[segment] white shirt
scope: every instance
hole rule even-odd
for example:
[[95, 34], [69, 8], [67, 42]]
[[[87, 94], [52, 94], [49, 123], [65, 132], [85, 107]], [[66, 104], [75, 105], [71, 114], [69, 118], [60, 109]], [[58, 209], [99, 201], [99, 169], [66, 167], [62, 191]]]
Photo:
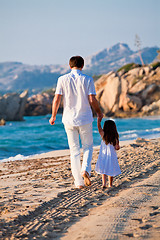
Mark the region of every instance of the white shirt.
[[64, 125], [79, 126], [81, 126], [92, 122], [93, 120], [93, 116], [91, 108], [89, 103], [88, 96], [89, 95], [96, 95], [94, 83], [92, 77], [90, 77], [82, 73], [82, 71], [73, 68], [71, 72], [60, 77], [59, 77], [55, 94], [58, 94], [63, 95], [63, 109], [64, 107], [62, 121]]

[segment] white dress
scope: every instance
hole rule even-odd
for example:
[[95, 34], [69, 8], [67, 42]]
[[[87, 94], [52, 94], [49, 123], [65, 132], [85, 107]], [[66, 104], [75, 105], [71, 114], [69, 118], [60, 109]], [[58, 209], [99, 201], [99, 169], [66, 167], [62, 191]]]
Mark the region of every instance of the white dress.
[[100, 150], [98, 158], [95, 169], [96, 172], [100, 174], [105, 174], [111, 176], [115, 176], [121, 174], [121, 171], [118, 162], [116, 151], [113, 145], [109, 143], [109, 144], [106, 145], [104, 141], [102, 139], [101, 143]]

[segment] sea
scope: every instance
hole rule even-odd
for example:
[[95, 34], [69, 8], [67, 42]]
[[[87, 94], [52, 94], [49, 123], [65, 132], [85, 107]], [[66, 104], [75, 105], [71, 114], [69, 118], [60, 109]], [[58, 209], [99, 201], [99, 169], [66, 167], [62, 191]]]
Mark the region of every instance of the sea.
[[[24, 121], [13, 121], [9, 122], [4, 126], [0, 126], [0, 161], [7, 161], [22, 160], [37, 154], [45, 153], [51, 151], [57, 150], [68, 149], [68, 145], [67, 138], [62, 121], [62, 115], [57, 113], [56, 123], [52, 127], [49, 123], [50, 115], [42, 116], [34, 116], [24, 117]], [[120, 138], [120, 142], [121, 141], [133, 140], [139, 138], [148, 138], [146, 139], [160, 138], [160, 116], [156, 117], [151, 117], [120, 119], [112, 119], [115, 121]], [[100, 145], [101, 139], [97, 127], [97, 119], [95, 118], [93, 122], [93, 132], [94, 146]], [[102, 123], [102, 127], [104, 122], [107, 118], [103, 118]]]

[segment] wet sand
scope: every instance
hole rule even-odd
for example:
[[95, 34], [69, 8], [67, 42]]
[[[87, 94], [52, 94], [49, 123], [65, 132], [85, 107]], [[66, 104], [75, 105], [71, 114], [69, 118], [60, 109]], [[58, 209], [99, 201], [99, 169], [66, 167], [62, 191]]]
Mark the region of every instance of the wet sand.
[[37, 156], [33, 159], [22, 160], [18, 161], [0, 163], [0, 239], [86, 239], [160, 239], [160, 199], [159, 195], [160, 177], [160, 139], [146, 140], [142, 139], [138, 139], [125, 146], [122, 142], [122, 147], [117, 153], [122, 174], [114, 178], [114, 186], [110, 189], [102, 190], [101, 185], [101, 176], [96, 174], [94, 170], [99, 151], [99, 148], [94, 148], [92, 167], [92, 186], [79, 190], [74, 188], [73, 179], [70, 167], [69, 151], [58, 151]]

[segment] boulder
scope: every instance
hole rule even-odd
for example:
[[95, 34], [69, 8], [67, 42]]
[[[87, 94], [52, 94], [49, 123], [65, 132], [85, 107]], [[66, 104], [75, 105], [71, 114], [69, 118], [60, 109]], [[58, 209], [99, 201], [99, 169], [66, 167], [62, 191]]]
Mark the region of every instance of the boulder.
[[160, 67], [157, 67], [155, 71], [156, 73], [156, 74], [160, 75]]
[[119, 77], [121, 77], [126, 73], [125, 70], [126, 69], [123, 69], [117, 72]]
[[145, 90], [144, 89], [141, 95], [143, 99], [146, 99], [147, 98], [156, 90], [157, 86], [156, 84], [152, 84], [148, 86], [147, 87]]
[[0, 98], [0, 119], [2, 118], [7, 121], [23, 120], [24, 111], [26, 102], [27, 101], [28, 91], [24, 91], [22, 94], [14, 93], [5, 94], [4, 96]]
[[3, 96], [1, 97], [0, 98], [0, 119], [6, 119], [6, 114], [7, 104], [6, 100]]
[[125, 80], [126, 78], [126, 80], [128, 83], [128, 89], [131, 89], [135, 84], [138, 80], [137, 77], [131, 75], [127, 75], [123, 77]]
[[147, 106], [148, 105], [143, 106], [142, 111], [143, 113], [148, 114], [155, 111], [158, 113], [160, 113], [160, 100], [159, 100], [155, 102], [154, 102], [151, 104]]
[[141, 77], [145, 75], [148, 75], [150, 72], [151, 71], [151, 67], [147, 66], [143, 67], [142, 67], [139, 72], [139, 76]]
[[[38, 94], [34, 95], [27, 99], [27, 103], [25, 109], [25, 116], [35, 116], [42, 115], [51, 114], [52, 104], [53, 99], [54, 95], [54, 91], [49, 94], [50, 93], [46, 93]], [[61, 100], [59, 111], [58, 109], [58, 112], [62, 112], [63, 105]]]
[[115, 77], [115, 73], [112, 71], [107, 74], [102, 75], [95, 83], [95, 86], [96, 92], [105, 87], [105, 86], [107, 82], [107, 78], [111, 75], [113, 74]]
[[125, 78], [121, 78], [121, 93], [127, 93], [129, 89], [129, 84], [127, 79]]
[[135, 76], [133, 77], [138, 77], [139, 76], [139, 72], [141, 68], [139, 67], [132, 69], [128, 71], [128, 75]]
[[[13, 94], [8, 94], [4, 95], [4, 97], [6, 101], [7, 106], [6, 109], [5, 114], [6, 112], [7, 119], [5, 119], [11, 121], [15, 120], [16, 116], [16, 115], [18, 112], [20, 105], [20, 98], [18, 93], [11, 93]], [[16, 120], [18, 120], [17, 118]]]
[[151, 69], [151, 67], [147, 66], [145, 67], [143, 67], [144, 74], [147, 75], [150, 73]]
[[102, 108], [103, 108], [105, 113], [112, 112], [113, 112], [117, 109], [113, 106], [118, 103], [119, 99], [119, 97], [121, 90], [121, 83], [119, 77], [115, 77], [115, 75], [110, 75], [107, 80], [107, 84], [106, 84], [102, 95], [100, 99], [100, 104]]
[[147, 84], [142, 81], [140, 81], [136, 83], [129, 91], [130, 92], [128, 93], [137, 94], [145, 89], [146, 85]]
[[32, 116], [45, 115], [49, 113], [51, 113], [51, 108], [53, 97], [47, 93], [41, 93], [43, 94], [38, 94], [34, 95], [27, 99], [27, 103], [25, 109], [25, 115], [28, 116]]
[[96, 97], [97, 101], [100, 101], [100, 99], [103, 93], [104, 89], [102, 89], [104, 88], [100, 89], [97, 91], [96, 92]]
[[155, 72], [157, 71], [153, 70], [149, 73], [148, 77], [151, 77], [155, 75], [157, 73]]
[[145, 72], [145, 71], [142, 67], [139, 72], [139, 76], [141, 77], [144, 76]]
[[142, 102], [140, 98], [136, 96], [127, 95], [128, 105], [132, 111], [136, 112], [139, 111], [142, 106]]
[[23, 120], [24, 112], [25, 112], [25, 108], [27, 101], [28, 91], [26, 90], [19, 95], [20, 99], [20, 104], [19, 109], [16, 115], [14, 120]]
[[129, 111], [130, 109], [127, 103], [128, 102], [127, 98], [127, 94], [125, 92], [120, 94], [119, 103], [119, 109], [123, 109], [123, 111]]
[[124, 112], [125, 111], [132, 111], [136, 112], [140, 110], [142, 106], [142, 101], [139, 97], [130, 95], [128, 94], [121, 94], [119, 104], [119, 108], [122, 108]]

